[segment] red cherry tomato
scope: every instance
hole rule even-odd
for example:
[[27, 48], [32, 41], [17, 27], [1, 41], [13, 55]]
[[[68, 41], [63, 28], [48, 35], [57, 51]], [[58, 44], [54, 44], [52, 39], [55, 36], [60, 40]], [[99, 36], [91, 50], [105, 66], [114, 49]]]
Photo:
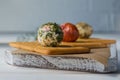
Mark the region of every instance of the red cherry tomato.
[[63, 33], [63, 41], [68, 42], [72, 42], [76, 41], [79, 36], [79, 32], [77, 28], [74, 24], [70, 23], [65, 23], [61, 25], [61, 26]]

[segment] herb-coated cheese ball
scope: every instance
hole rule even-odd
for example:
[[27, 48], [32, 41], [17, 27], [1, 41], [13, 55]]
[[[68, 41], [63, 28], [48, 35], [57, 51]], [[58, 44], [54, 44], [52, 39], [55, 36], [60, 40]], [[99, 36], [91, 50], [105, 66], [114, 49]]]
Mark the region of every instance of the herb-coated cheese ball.
[[88, 24], [84, 22], [80, 22], [76, 24], [77, 29], [78, 27], [79, 34], [79, 38], [88, 38], [92, 35], [93, 31], [92, 25], [91, 27], [89, 24]]
[[48, 47], [54, 47], [58, 46], [61, 41], [62, 41], [63, 37], [63, 33], [61, 28], [58, 24], [50, 22], [47, 23], [42, 25], [38, 30], [38, 40], [41, 45], [41, 46]]

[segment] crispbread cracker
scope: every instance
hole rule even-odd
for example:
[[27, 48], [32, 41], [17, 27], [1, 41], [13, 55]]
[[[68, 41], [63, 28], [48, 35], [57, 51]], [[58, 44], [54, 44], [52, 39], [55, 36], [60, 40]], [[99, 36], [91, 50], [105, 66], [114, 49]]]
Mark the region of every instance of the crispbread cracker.
[[107, 45], [102, 43], [96, 42], [97, 43], [89, 42], [81, 43], [78, 41], [74, 42], [62, 42], [61, 44], [75, 47], [86, 47], [91, 49], [96, 48], [103, 48], [107, 47]]
[[87, 43], [92, 42], [93, 43], [97, 43], [110, 44], [115, 44], [116, 42], [116, 40], [106, 39], [93, 38], [83, 39], [80, 38], [76, 41], [78, 42]]
[[74, 53], [72, 54], [77, 53], [83, 53], [90, 52], [90, 49], [85, 47], [74, 47], [62, 45], [61, 47], [45, 47], [39, 46], [41, 45], [37, 42], [13, 42], [9, 43], [10, 46], [21, 49], [28, 50], [34, 52], [36, 52], [40, 54], [49, 55], [56, 55], [65, 54], [69, 54]]

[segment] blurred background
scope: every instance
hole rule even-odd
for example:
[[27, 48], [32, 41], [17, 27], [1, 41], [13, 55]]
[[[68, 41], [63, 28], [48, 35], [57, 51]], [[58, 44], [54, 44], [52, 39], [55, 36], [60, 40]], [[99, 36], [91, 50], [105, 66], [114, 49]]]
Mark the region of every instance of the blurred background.
[[[0, 48], [2, 47], [1, 52], [5, 47], [6, 49], [6, 44], [4, 47], [4, 42], [5, 44], [12, 41], [31, 41], [37, 38], [35, 33], [36, 33], [39, 26], [45, 23], [50, 22], [55, 22], [59, 24], [61, 24], [65, 22], [70, 22], [74, 24], [78, 23], [79, 22], [85, 22], [89, 24], [93, 27], [94, 31], [94, 36], [98, 38], [106, 38], [113, 39], [117, 40], [117, 43], [118, 53], [120, 53], [120, 36], [119, 38], [120, 30], [120, 0], [0, 0]], [[120, 67], [119, 70], [120, 72]]]
[[[32, 33], [36, 32], [37, 28], [44, 23], [49, 22], [56, 22], [60, 24], [66, 22], [70, 22], [74, 24], [75, 24], [78, 22], [86, 22], [91, 25], [92, 25], [94, 29], [94, 33], [119, 33], [120, 29], [120, 0], [0, 0], [0, 36], [7, 36], [3, 34], [9, 34], [9, 36], [11, 32], [11, 34], [18, 33]], [[9, 39], [4, 38], [4, 40], [8, 40]], [[4, 35], [1, 35], [2, 34]]]

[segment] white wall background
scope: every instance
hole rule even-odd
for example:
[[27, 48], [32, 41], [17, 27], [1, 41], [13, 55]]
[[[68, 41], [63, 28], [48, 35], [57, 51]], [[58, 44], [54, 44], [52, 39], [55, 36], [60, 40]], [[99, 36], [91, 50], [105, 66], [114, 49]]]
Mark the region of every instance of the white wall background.
[[0, 0], [0, 32], [8, 32], [17, 31], [21, 32], [28, 31], [34, 31], [38, 28], [37, 27], [44, 23], [49, 22], [56, 22], [60, 24], [66, 22], [71, 22], [75, 24], [76, 23], [82, 21], [84, 21], [92, 25], [95, 31], [100, 32], [98, 31], [107, 32], [111, 32], [109, 31], [115, 32], [119, 32], [120, 30], [120, 0]]

